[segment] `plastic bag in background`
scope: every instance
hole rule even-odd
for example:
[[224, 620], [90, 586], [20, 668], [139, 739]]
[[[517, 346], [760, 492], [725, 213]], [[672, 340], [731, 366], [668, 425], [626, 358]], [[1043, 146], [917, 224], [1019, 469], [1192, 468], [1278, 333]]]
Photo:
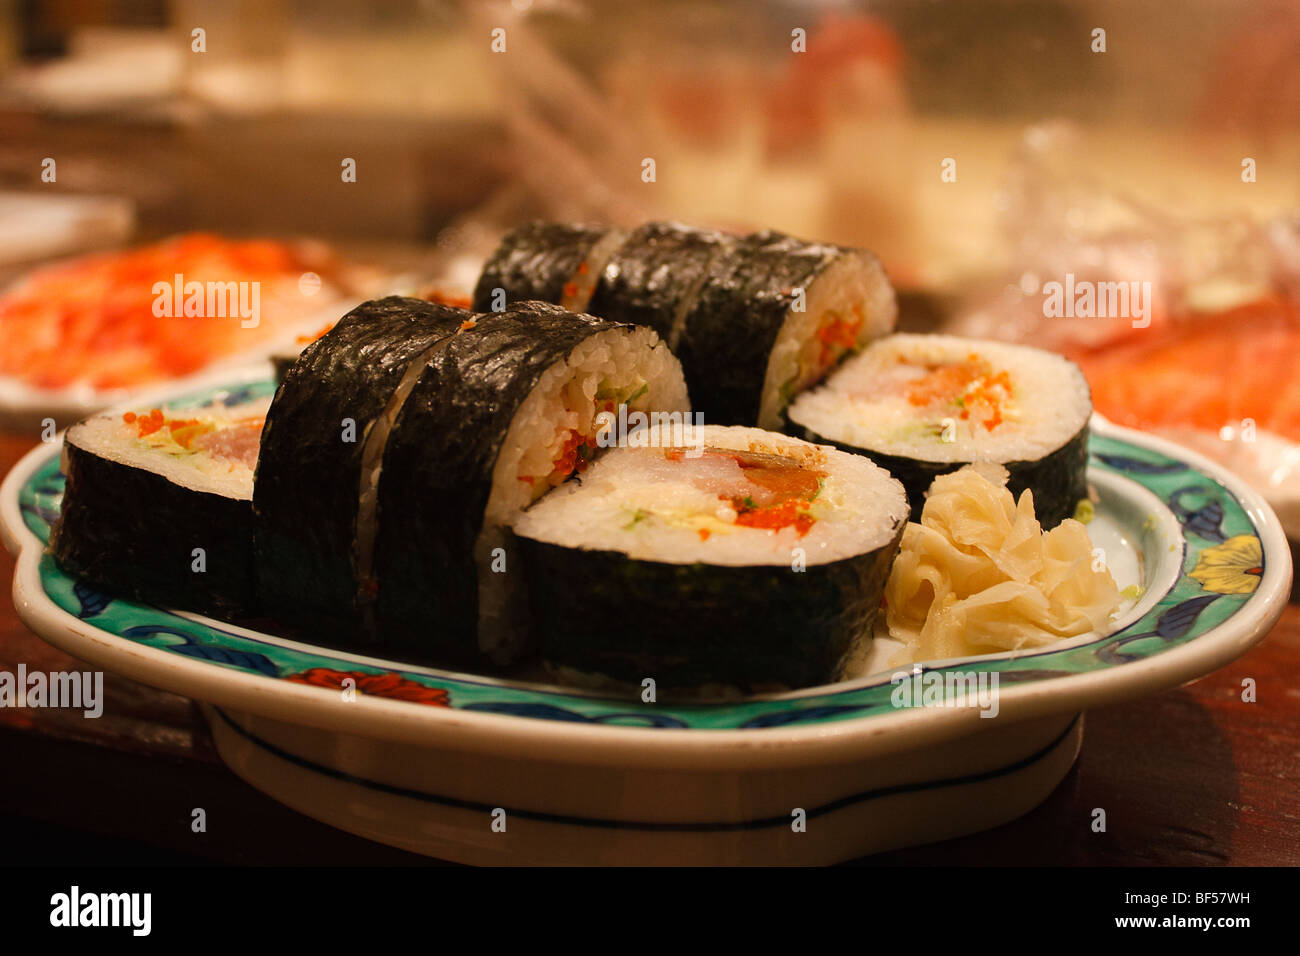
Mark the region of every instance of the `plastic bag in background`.
[[[1097, 411], [1116, 423], [1162, 434], [1232, 468], [1266, 496], [1293, 537], [1300, 538], [1300, 381], [1295, 374], [1295, 356], [1300, 354], [1300, 215], [1260, 223], [1246, 216], [1196, 217], [1183, 213], [1175, 202], [1161, 207], [1103, 185], [1083, 167], [1081, 132], [1065, 123], [1030, 128], [1014, 163], [1002, 201], [1004, 222], [1021, 271], [1006, 277], [996, 290], [974, 299], [948, 326], [956, 334], [1018, 341], [1062, 352], [1080, 364], [1088, 378]], [[1052, 299], [1057, 285], [1078, 305], [1084, 290], [1093, 290], [1094, 315], [1065, 314]], [[1096, 314], [1105, 289], [1127, 287], [1130, 308]]]
[[[1165, 329], [1169, 323], [1195, 322], [1201, 316], [1300, 287], [1300, 244], [1293, 224], [1260, 223], [1244, 215], [1196, 217], [1183, 212], [1176, 202], [1158, 205], [1091, 172], [1086, 134], [1077, 126], [1062, 120], [1029, 127], [1010, 166], [998, 203], [1004, 232], [1018, 269], [995, 288], [974, 295], [949, 324], [953, 333], [1023, 342], [1061, 351], [1096, 347]], [[1106, 308], [1099, 300], [1119, 283], [1128, 300], [1121, 309]]]

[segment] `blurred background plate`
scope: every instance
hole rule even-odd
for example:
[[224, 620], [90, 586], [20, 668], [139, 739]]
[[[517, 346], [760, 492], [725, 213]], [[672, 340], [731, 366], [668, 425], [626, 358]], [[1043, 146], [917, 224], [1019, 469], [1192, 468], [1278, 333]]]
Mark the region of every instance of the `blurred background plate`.
[[0, 192], [0, 266], [33, 262], [38, 260], [117, 244], [129, 237], [134, 227], [134, 204], [126, 198], [7, 192]]

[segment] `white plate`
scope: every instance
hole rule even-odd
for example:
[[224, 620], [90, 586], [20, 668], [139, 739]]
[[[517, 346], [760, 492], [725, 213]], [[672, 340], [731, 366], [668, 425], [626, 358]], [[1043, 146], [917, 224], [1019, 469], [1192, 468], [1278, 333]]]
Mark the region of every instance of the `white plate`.
[[[204, 701], [219, 752], [237, 774], [296, 809], [364, 836], [444, 858], [474, 862], [785, 863], [827, 862], [965, 833], [1011, 820], [1044, 799], [1069, 768], [1081, 744], [1083, 710], [1182, 684], [1232, 661], [1266, 633], [1286, 604], [1291, 578], [1290, 550], [1276, 519], [1260, 497], [1231, 473], [1176, 445], [1094, 419], [1090, 476], [1100, 496], [1096, 529], [1121, 579], [1136, 577], [1147, 591], [1109, 632], [1032, 653], [927, 664], [928, 671], [998, 674], [997, 716], [982, 717], [979, 707], [896, 707], [889, 672], [795, 693], [705, 705], [643, 704], [543, 685], [449, 672], [324, 649], [198, 617], [106, 598], [61, 574], [42, 548], [58, 506], [57, 443], [34, 450], [0, 487], [0, 530], [18, 557], [13, 596], [21, 619], [52, 644], [98, 667]], [[220, 397], [224, 390], [270, 388], [254, 376], [183, 398], [182, 405]], [[349, 696], [339, 689], [349, 676], [362, 693]]]

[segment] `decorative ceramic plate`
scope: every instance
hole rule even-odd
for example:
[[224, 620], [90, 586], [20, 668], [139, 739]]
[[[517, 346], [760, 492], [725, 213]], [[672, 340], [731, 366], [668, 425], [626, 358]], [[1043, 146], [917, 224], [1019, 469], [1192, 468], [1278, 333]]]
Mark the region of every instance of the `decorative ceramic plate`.
[[[1291, 582], [1290, 550], [1276, 519], [1260, 497], [1222, 468], [1175, 445], [1094, 419], [1089, 478], [1099, 498], [1089, 530], [1120, 585], [1140, 593], [1105, 635], [1090, 635], [1032, 652], [926, 663], [918, 672], [996, 677], [996, 707], [899, 705], [900, 674], [883, 668], [891, 643], [883, 633], [865, 676], [834, 685], [718, 703], [644, 703], [526, 681], [463, 674], [350, 654], [174, 611], [117, 600], [63, 574], [44, 550], [64, 490], [56, 441], [25, 456], [0, 487], [0, 528], [17, 561], [13, 600], [23, 621], [52, 644], [93, 665], [203, 701], [219, 750], [234, 771], [293, 807], [354, 832], [422, 852], [465, 861], [687, 863], [825, 862], [965, 833], [1013, 819], [1041, 801], [1069, 769], [1081, 743], [1083, 710], [1184, 683], [1229, 663], [1265, 634], [1285, 606]], [[221, 386], [152, 402], [185, 406], [273, 392], [265, 373], [251, 373]]]

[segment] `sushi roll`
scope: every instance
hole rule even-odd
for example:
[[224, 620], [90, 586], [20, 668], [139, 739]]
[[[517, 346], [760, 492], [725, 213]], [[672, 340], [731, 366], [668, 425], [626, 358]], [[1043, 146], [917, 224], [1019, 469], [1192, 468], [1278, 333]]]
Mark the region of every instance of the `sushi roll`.
[[[291, 344], [284, 345], [272, 351], [269, 357], [277, 385], [283, 381], [289, 370], [311, 343], [324, 336], [337, 324], [337, 319], [327, 323], [310, 334], [297, 335]], [[459, 292], [453, 284], [450, 288], [445, 284], [433, 284], [420, 289], [414, 293], [414, 298], [426, 300], [436, 305], [450, 306], [461, 309], [468, 309], [471, 303], [469, 296]]]
[[[695, 407], [708, 423], [781, 427], [783, 410], [794, 395], [821, 380], [841, 359], [894, 328], [898, 312], [893, 290], [877, 258], [864, 250], [807, 242], [769, 231], [739, 238], [673, 223], [651, 222], [627, 235], [559, 224], [531, 224], [510, 234], [485, 267], [475, 296], [476, 308], [488, 309], [492, 292], [502, 288], [510, 301], [531, 298], [581, 308], [605, 318], [645, 325], [655, 329], [681, 359]], [[588, 299], [585, 283], [594, 275], [596, 280]]]
[[507, 306], [526, 301], [541, 301], [559, 305], [569, 311], [585, 312], [598, 278], [610, 257], [626, 238], [625, 232], [609, 228], [546, 222], [530, 222], [512, 231], [503, 240], [485, 266], [476, 285], [472, 307], [479, 312], [503, 311]]
[[641, 691], [644, 679], [654, 679], [657, 693], [703, 694], [768, 691], [837, 681], [870, 638], [872, 624], [909, 512], [902, 485], [866, 458], [755, 428], [704, 426], [686, 430], [654, 427], [598, 460], [578, 483], [567, 484], [528, 509], [512, 525], [523, 554], [533, 617], [543, 660], [561, 680]]
[[414, 299], [390, 297], [363, 304], [346, 315], [326, 334], [311, 344], [288, 370], [269, 409], [252, 499], [257, 518], [256, 565], [259, 589], [268, 606], [312, 635], [337, 642], [354, 641], [363, 628], [358, 593], [360, 577], [358, 543], [373, 537], [375, 485], [391, 423], [414, 382], [406, 377], [416, 362], [471, 317], [466, 311]]
[[684, 366], [696, 409], [710, 423], [751, 425], [772, 429], [782, 427], [784, 410], [793, 397], [820, 380], [845, 357], [893, 330], [898, 315], [895, 294], [877, 258], [864, 250], [806, 242], [774, 232], [760, 232], [744, 238], [716, 264], [687, 313], [675, 349]]
[[975, 462], [992, 462], [1005, 466], [1009, 474], [1008, 488], [1017, 496], [1031, 489], [1038, 519], [1046, 529], [1073, 515], [1080, 501], [1088, 496], [1086, 479], [1088, 424], [1092, 409], [1087, 383], [1079, 367], [1058, 355], [1024, 346], [937, 335], [896, 334], [875, 342], [832, 375], [823, 386], [799, 396], [788, 411], [791, 429], [811, 441], [826, 442], [868, 456], [904, 483], [911, 502], [913, 517], [917, 522], [932, 479]]
[[60, 513], [52, 531], [50, 550], [61, 568], [105, 593], [172, 608], [181, 608], [227, 618], [250, 614], [255, 610], [253, 564], [253, 480], [267, 399], [235, 405], [158, 409], [95, 416], [72, 427], [65, 437], [62, 466], [67, 481]]
[[652, 329], [609, 322], [534, 301], [498, 314], [484, 314], [425, 361], [389, 437], [378, 482], [378, 523], [371, 590], [375, 595], [375, 627], [385, 646], [445, 663], [508, 662], [523, 649], [526, 627], [519, 559], [503, 529], [520, 511], [576, 473], [583, 473], [605, 444], [617, 442], [616, 421], [655, 411], [675, 414], [680, 421], [690, 408], [680, 365]]
[[608, 319], [651, 326], [675, 351], [687, 313], [713, 269], [737, 245], [737, 240], [722, 233], [686, 227], [676, 223], [650, 222], [633, 231], [610, 258], [599, 278], [587, 311]]

